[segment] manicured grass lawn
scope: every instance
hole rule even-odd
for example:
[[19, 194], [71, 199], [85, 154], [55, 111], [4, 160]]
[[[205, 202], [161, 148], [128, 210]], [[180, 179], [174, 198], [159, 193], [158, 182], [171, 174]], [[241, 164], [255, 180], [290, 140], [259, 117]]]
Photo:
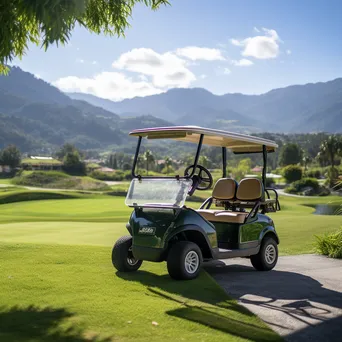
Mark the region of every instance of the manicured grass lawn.
[[139, 272], [132, 274], [118, 274], [113, 268], [110, 257], [112, 244], [119, 236], [127, 234], [125, 226], [130, 210], [124, 206], [124, 197], [94, 196], [94, 198], [36, 201], [6, 204], [0, 206], [0, 297], [0, 341], [71, 341], [75, 342], [92, 341], [187, 341], [280, 341], [279, 337], [256, 317], [238, 305], [204, 272], [194, 282], [172, 281], [168, 276], [165, 263], [145, 263]]
[[[133, 274], [116, 273], [110, 261], [111, 246], [119, 236], [127, 234], [125, 226], [131, 210], [124, 206], [124, 197], [98, 196], [76, 199], [50, 200], [13, 203], [0, 206], [0, 341], [71, 341], [75, 342], [115, 340], [126, 341], [238, 341], [249, 340], [256, 341], [281, 340], [256, 317], [230, 299], [204, 271], [199, 278], [190, 282], [175, 282], [168, 277], [165, 263], [144, 263], [140, 271]], [[281, 240], [280, 249], [281, 254], [309, 253], [313, 251], [314, 234], [336, 230], [342, 223], [342, 216], [313, 216], [314, 209], [301, 204], [323, 203], [334, 200], [342, 202], [340, 198], [301, 199], [288, 197], [281, 197], [282, 211], [271, 215], [275, 222]], [[188, 203], [193, 207], [198, 207], [200, 203]]]

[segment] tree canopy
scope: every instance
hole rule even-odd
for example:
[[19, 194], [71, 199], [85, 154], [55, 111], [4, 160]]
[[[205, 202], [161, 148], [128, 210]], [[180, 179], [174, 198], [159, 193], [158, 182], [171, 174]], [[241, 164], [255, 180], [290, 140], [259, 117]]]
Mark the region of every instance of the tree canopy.
[[86, 28], [91, 32], [98, 34], [102, 33], [112, 35], [123, 36], [125, 30], [129, 25], [129, 17], [131, 16], [133, 7], [138, 3], [142, 3], [154, 10], [163, 4], [168, 4], [168, 0], [47, 0], [43, 1], [39, 0], [0, 0], [0, 20], [1, 24], [0, 33], [0, 73], [7, 72], [6, 64], [11, 61], [16, 57], [22, 57], [28, 48], [28, 43], [33, 43], [39, 45], [46, 49], [52, 44], [67, 43], [75, 26], [79, 25]]
[[279, 161], [280, 165], [284, 166], [293, 164], [297, 164], [301, 162], [302, 160], [302, 153], [303, 153], [301, 149], [298, 144], [292, 143], [288, 143], [283, 146], [280, 152]]

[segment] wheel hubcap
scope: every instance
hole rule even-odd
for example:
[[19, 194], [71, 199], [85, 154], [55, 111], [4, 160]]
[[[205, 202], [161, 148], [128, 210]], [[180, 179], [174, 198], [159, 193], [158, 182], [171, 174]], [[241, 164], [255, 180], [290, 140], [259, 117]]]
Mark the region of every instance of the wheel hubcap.
[[185, 267], [186, 271], [190, 274], [192, 274], [196, 272], [199, 266], [199, 258], [198, 254], [194, 251], [189, 251], [191, 252], [188, 252], [185, 258]]
[[128, 252], [127, 261], [130, 266], [135, 266], [138, 262], [140, 260], [136, 260], [133, 255], [132, 251], [132, 247], [131, 246], [128, 250]]
[[265, 259], [268, 264], [273, 264], [276, 258], [276, 250], [274, 246], [270, 244], [271, 245], [267, 245], [265, 249]]

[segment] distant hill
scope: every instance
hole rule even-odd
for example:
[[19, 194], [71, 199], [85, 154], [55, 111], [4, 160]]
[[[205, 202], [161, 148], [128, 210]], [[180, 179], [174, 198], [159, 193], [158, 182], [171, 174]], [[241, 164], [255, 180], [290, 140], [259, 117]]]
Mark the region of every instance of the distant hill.
[[50, 84], [35, 77], [31, 74], [23, 71], [19, 68], [12, 67], [9, 76], [0, 76], [0, 148], [11, 143], [18, 145], [22, 151], [26, 152], [47, 149], [54, 149], [66, 142], [70, 142], [83, 149], [104, 148], [108, 146], [125, 144], [127, 137], [127, 132], [136, 128], [171, 124], [164, 120], [150, 116], [144, 116], [137, 118], [122, 118], [118, 115], [101, 107], [95, 106], [85, 101], [72, 99]]
[[179, 124], [205, 125], [209, 127], [246, 132], [254, 132], [265, 131], [290, 133], [295, 132], [315, 132], [324, 131], [334, 133], [342, 132], [342, 77], [332, 81], [301, 85], [296, 85], [273, 90], [261, 95], [226, 94], [221, 96], [215, 95], [204, 89], [199, 88], [181, 89], [173, 89], [161, 94], [144, 97], [138, 97], [117, 102], [101, 99], [92, 95], [75, 93], [67, 93], [71, 98], [84, 100], [102, 107], [121, 115], [152, 115]]

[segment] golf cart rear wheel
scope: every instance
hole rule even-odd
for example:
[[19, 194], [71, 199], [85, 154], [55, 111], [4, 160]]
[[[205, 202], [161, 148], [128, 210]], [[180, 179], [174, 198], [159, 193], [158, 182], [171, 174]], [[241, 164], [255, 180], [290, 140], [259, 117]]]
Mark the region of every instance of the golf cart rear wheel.
[[132, 236], [124, 236], [119, 238], [115, 244], [112, 250], [112, 261], [113, 265], [118, 271], [125, 272], [132, 272], [138, 270], [142, 264], [142, 260], [138, 260], [134, 258], [132, 251]]
[[167, 266], [169, 274], [171, 277], [177, 280], [189, 280], [193, 279], [197, 277], [200, 271], [202, 262], [202, 254], [200, 249], [196, 243], [185, 241], [179, 241], [173, 245], [169, 251], [167, 259]]
[[268, 271], [274, 268], [277, 262], [278, 258], [278, 249], [276, 241], [271, 237], [265, 237], [262, 242], [259, 253], [255, 255], [251, 256], [250, 260], [254, 268], [259, 271]]

